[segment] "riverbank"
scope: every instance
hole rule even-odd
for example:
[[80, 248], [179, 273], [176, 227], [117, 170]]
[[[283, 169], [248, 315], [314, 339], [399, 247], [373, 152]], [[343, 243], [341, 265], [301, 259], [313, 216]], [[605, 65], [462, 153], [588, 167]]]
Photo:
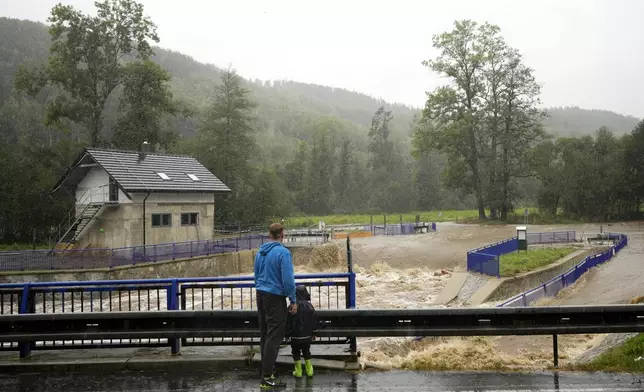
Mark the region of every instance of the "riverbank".
[[[509, 213], [506, 220], [489, 219], [490, 212], [486, 210], [487, 219], [481, 221], [477, 210], [454, 210], [414, 211], [402, 213], [346, 214], [334, 214], [322, 216], [293, 216], [283, 220], [288, 227], [306, 227], [317, 226], [321, 220], [327, 225], [370, 225], [373, 218], [373, 224], [383, 225], [386, 219], [387, 224], [399, 224], [402, 216], [402, 222], [415, 222], [418, 215], [420, 222], [453, 222], [465, 224], [494, 225], [518, 225], [527, 223], [531, 225], [559, 225], [602, 224], [568, 217], [560, 214], [554, 217], [541, 214], [538, 208], [531, 207], [529, 208], [517, 208]], [[621, 222], [634, 222], [638, 219], [630, 220], [612, 220], [602, 223], [608, 226]], [[526, 218], [525, 210], [529, 211]]]

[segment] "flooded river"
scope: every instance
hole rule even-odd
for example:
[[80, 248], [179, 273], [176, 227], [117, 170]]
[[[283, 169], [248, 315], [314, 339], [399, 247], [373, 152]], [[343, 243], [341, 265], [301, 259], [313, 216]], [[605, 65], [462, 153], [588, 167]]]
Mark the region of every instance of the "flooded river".
[[[358, 275], [359, 286], [358, 293], [364, 292], [369, 299], [365, 303], [359, 300], [359, 307], [428, 307], [444, 286], [450, 274], [442, 275], [446, 270], [464, 270], [467, 250], [515, 235], [515, 226], [439, 225], [439, 232], [423, 236], [410, 236], [396, 244], [396, 237], [366, 239], [355, 248], [356, 262], [371, 266]], [[552, 338], [548, 336], [428, 338], [419, 341], [409, 338], [388, 338], [360, 339], [359, 344], [365, 361], [384, 368], [493, 370], [500, 369], [544, 369], [552, 364]], [[633, 297], [644, 295], [644, 223], [603, 224], [602, 231], [628, 234], [630, 244], [610, 261], [592, 270], [574, 285], [561, 292], [558, 297], [541, 301], [539, 305], [576, 304], [609, 304], [628, 303]], [[559, 338], [560, 364], [574, 362], [590, 350], [606, 344], [606, 335], [566, 335]], [[530, 225], [527, 230], [535, 232], [575, 230], [579, 236], [599, 233], [600, 225], [579, 224], [575, 225]], [[397, 286], [386, 283], [395, 279], [399, 275]], [[377, 298], [372, 294], [379, 294], [383, 299]], [[608, 339], [614, 343], [621, 339]], [[375, 244], [367, 244], [370, 239]], [[483, 304], [490, 307], [496, 304]]]
[[[438, 226], [439, 231], [421, 235], [395, 236], [382, 236], [352, 240], [353, 259], [357, 276], [357, 303], [359, 308], [417, 308], [430, 307], [449, 279], [453, 271], [465, 271], [466, 252], [473, 248], [501, 240], [515, 235], [515, 226], [486, 226], [443, 223]], [[420, 340], [401, 338], [358, 339], [363, 361], [379, 367], [389, 368], [474, 370], [523, 369], [543, 369], [552, 364], [551, 337], [508, 337], [428, 338]], [[542, 300], [539, 304], [597, 304], [628, 303], [633, 297], [644, 295], [644, 223], [622, 223], [611, 226], [604, 225], [603, 230], [629, 235], [629, 244], [612, 260], [591, 271], [574, 285], [566, 289], [557, 298]], [[136, 292], [125, 292], [120, 294], [94, 293], [101, 298], [81, 298], [77, 292], [73, 298], [59, 298], [38, 302], [37, 312], [50, 312], [64, 305], [69, 312], [72, 306], [78, 311], [141, 310], [166, 310], [167, 301], [164, 289], [151, 291], [142, 297]], [[185, 309], [254, 308], [254, 291], [249, 287], [240, 295], [226, 289], [197, 287], [185, 293]], [[606, 335], [569, 335], [559, 337], [561, 364], [575, 361], [587, 351], [603, 344]], [[344, 287], [317, 287], [313, 285], [310, 289], [314, 305], [319, 309], [344, 308]], [[295, 269], [299, 273], [344, 271], [344, 261], [340, 260], [334, 265], [321, 257]], [[529, 226], [528, 231], [535, 232], [577, 230], [577, 236], [599, 233], [599, 225], [585, 225]]]

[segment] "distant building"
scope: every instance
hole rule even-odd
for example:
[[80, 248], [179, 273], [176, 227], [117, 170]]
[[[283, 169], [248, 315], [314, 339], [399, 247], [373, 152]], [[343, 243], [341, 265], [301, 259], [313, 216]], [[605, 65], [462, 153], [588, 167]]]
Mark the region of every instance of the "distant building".
[[54, 191], [64, 187], [76, 194], [76, 207], [57, 230], [57, 249], [84, 248], [114, 248], [195, 240], [211, 239], [213, 235], [215, 196], [230, 192], [229, 188], [193, 157], [144, 152], [89, 148], [84, 150], [56, 185]]

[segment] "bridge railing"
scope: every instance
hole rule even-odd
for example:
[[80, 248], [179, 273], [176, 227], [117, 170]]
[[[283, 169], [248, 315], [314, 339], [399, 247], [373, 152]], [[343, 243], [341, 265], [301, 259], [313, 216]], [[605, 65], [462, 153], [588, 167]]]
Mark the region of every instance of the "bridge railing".
[[[145, 311], [198, 310], [225, 311], [253, 310], [255, 302], [254, 276], [238, 276], [234, 277], [217, 277], [139, 280], [40, 282], [20, 284], [0, 284], [0, 309], [3, 315], [28, 314], [135, 312]], [[316, 274], [296, 275], [296, 285], [306, 286], [311, 296], [311, 303], [319, 310], [347, 309], [355, 307], [355, 273], [336, 273], [331, 274]], [[179, 347], [178, 343], [164, 339], [112, 339], [108, 341], [87, 339], [78, 341], [49, 341], [33, 342], [29, 347], [39, 350], [66, 348], [154, 347], [172, 346]], [[232, 345], [252, 345], [260, 343], [256, 338], [242, 338], [216, 339], [192, 338], [182, 341], [183, 345], [193, 346]], [[336, 344], [347, 343], [347, 339], [324, 338], [318, 340], [315, 344]], [[17, 350], [16, 343], [3, 343], [0, 350]]]
[[590, 269], [599, 265], [609, 260], [617, 254], [628, 242], [628, 236], [621, 234], [610, 233], [610, 237], [616, 240], [616, 243], [607, 250], [598, 254], [592, 255], [585, 258], [567, 271], [543, 284], [518, 295], [498, 305], [498, 307], [522, 307], [529, 306], [541, 299], [547, 297], [554, 297], [564, 288], [573, 284], [585, 273]]
[[[499, 308], [393, 309], [360, 309], [320, 310], [317, 315], [319, 320], [318, 337], [334, 339], [348, 343], [344, 336], [365, 337], [484, 336], [522, 335], [553, 335], [553, 366], [558, 367], [558, 346], [557, 339], [559, 334], [590, 334], [644, 332], [644, 305], [597, 305], [583, 306]], [[172, 311], [89, 313], [6, 315], [0, 317], [0, 344], [20, 347], [21, 358], [27, 357], [35, 341], [75, 342], [87, 339], [105, 342], [116, 340], [126, 340], [130, 342], [151, 341], [176, 341], [203, 338], [228, 342], [232, 339], [256, 339], [259, 335], [259, 324], [256, 312], [251, 310], [221, 311]], [[85, 347], [62, 345], [56, 348], [74, 349]], [[350, 354], [355, 362], [359, 354], [356, 349]]]

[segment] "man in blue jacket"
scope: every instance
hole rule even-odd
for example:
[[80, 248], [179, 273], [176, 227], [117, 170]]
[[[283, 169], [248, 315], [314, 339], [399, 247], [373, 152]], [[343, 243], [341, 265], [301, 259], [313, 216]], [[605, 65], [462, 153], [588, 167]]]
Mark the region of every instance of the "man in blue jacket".
[[[284, 229], [281, 224], [275, 223], [269, 227], [270, 241], [261, 246], [255, 258], [254, 270], [257, 305], [261, 338], [260, 343], [262, 366], [262, 380], [260, 386], [263, 390], [286, 386], [283, 382], [277, 379], [274, 373], [274, 369], [280, 346], [283, 341], [288, 313], [294, 314], [297, 312], [296, 289], [292, 259], [290, 251], [281, 244], [284, 238]], [[289, 298], [290, 306], [286, 306], [286, 298]]]

